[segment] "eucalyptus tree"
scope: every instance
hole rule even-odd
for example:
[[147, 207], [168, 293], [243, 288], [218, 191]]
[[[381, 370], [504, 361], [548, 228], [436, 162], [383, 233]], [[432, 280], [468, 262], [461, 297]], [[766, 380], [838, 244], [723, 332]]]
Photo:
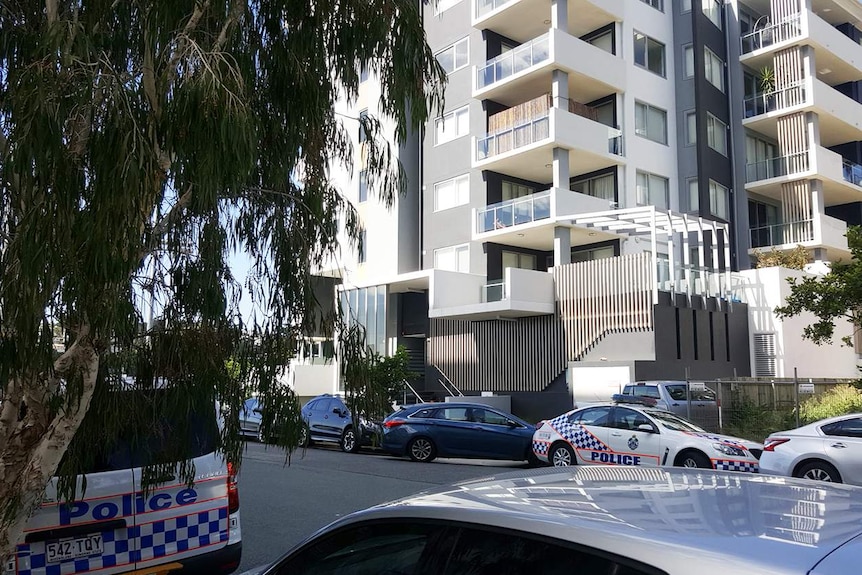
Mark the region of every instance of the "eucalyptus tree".
[[[299, 437], [296, 401], [290, 392], [274, 384], [303, 334], [315, 320], [311, 268], [335, 252], [339, 218], [354, 244], [360, 236], [359, 218], [329, 176], [333, 165], [354, 170], [353, 138], [361, 122], [367, 136], [362, 159], [370, 186], [387, 202], [405, 187], [405, 178], [391, 148], [421, 126], [440, 104], [445, 76], [425, 42], [420, 3], [413, 0], [91, 0], [1, 0], [0, 9], [0, 427], [0, 555], [8, 556], [49, 479], [59, 471], [67, 497], [91, 445], [106, 438], [118, 422], [148, 411], [117, 402], [111, 388], [174, 386], [188, 399], [179, 405], [218, 400], [235, 416], [245, 395], [256, 390], [268, 408], [266, 425], [283, 427], [277, 435], [289, 454]], [[335, 98], [356, 99], [361, 67], [373, 73], [381, 85], [380, 114], [357, 120], [334, 114]], [[235, 462], [241, 456], [235, 417], [228, 417], [221, 448]], [[228, 258], [237, 251], [253, 262], [246, 284], [232, 276]], [[245, 292], [259, 312], [246, 318], [239, 311], [240, 294]], [[394, 138], [384, 138], [382, 117], [394, 124]]]

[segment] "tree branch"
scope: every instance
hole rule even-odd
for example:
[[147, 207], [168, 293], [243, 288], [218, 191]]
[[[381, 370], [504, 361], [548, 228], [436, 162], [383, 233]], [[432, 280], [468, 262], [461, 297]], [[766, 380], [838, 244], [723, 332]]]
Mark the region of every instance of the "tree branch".
[[45, 4], [46, 6], [46, 11], [47, 19], [49, 26], [53, 25], [57, 21], [58, 17], [58, 5], [57, 0], [46, 0]]
[[196, 2], [194, 11], [182, 31], [178, 34], [177, 41], [177, 46], [168, 63], [166, 69], [168, 74], [166, 85], [172, 84], [178, 74], [178, 66], [181, 59], [186, 50], [186, 44], [188, 39], [197, 26], [201, 18], [210, 5], [210, 0], [205, 0], [202, 2]]
[[225, 44], [230, 27], [237, 21], [242, 14], [245, 4], [237, 0], [232, 0], [229, 14], [218, 36], [213, 49], [215, 51], [220, 51]]
[[4, 398], [0, 412], [0, 455], [4, 452], [9, 438], [12, 434], [20, 412], [20, 402], [21, 398], [20, 387], [15, 378], [11, 378], [7, 384]]
[[139, 255], [139, 259], [143, 260], [148, 255], [155, 251], [163, 237], [174, 223], [180, 218], [182, 213], [192, 200], [192, 186], [188, 186], [186, 190], [172, 207], [169, 212], [162, 217], [154, 226], [152, 230], [150, 240]]

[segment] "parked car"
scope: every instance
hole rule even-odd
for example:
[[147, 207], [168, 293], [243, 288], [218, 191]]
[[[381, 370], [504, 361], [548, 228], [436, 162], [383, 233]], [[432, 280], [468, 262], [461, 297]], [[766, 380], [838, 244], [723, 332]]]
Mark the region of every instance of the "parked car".
[[[70, 446], [70, 452], [87, 452], [85, 475], [77, 477], [76, 500], [63, 504], [58, 493], [58, 478], [53, 478], [46, 488], [42, 503], [29, 519], [13, 560], [5, 568], [4, 573], [23, 575], [83, 574], [156, 573], [169, 568], [187, 574], [227, 574], [236, 570], [241, 559], [241, 536], [237, 482], [234, 468], [217, 450], [221, 422], [216, 406], [211, 404], [189, 411], [125, 419], [118, 434], [96, 444], [76, 445], [78, 435]], [[145, 392], [124, 391], [117, 405], [134, 405], [148, 410], [156, 400], [163, 404], [171, 404], [169, 390], [152, 390]], [[195, 481], [191, 484], [183, 480], [178, 455], [180, 451], [191, 458]], [[147, 486], [142, 483], [142, 472], [149, 466], [161, 466], [159, 484]], [[166, 441], [167, 437], [182, 437], [189, 443], [182, 449]], [[144, 396], [139, 402], [131, 394]]]
[[381, 429], [378, 423], [359, 417], [356, 425], [348, 407], [340, 397], [328, 394], [315, 397], [302, 408], [302, 418], [305, 423], [303, 439], [300, 444], [304, 446], [309, 445], [313, 442], [332, 443], [340, 445], [341, 449], [346, 452], [357, 452], [361, 446], [373, 446], [379, 439]]
[[541, 422], [534, 434], [532, 444], [533, 452], [540, 461], [556, 466], [565, 466], [577, 464], [596, 465], [630, 465], [646, 467], [677, 466], [737, 471], [758, 472], [758, 459], [763, 448], [761, 444], [733, 437], [709, 433], [692, 423], [668, 411], [650, 406], [655, 400], [630, 396], [616, 395], [615, 402], [573, 410], [548, 421]]
[[648, 397], [656, 400], [655, 407], [669, 411], [694, 422], [702, 427], [714, 428], [718, 426], [719, 416], [719, 404], [715, 392], [700, 382], [691, 382], [671, 380], [665, 381], [641, 381], [627, 384], [623, 387], [622, 394], [643, 397]]
[[482, 404], [453, 402], [443, 403], [419, 404], [405, 408], [384, 419], [382, 448], [389, 453], [398, 456], [408, 455], [414, 461], [429, 462], [438, 457], [454, 457], [496, 459], [520, 461], [526, 460], [534, 461], [530, 445], [535, 427], [511, 414]]
[[265, 441], [261, 434], [262, 410], [262, 404], [255, 396], [246, 400], [240, 413], [239, 420], [240, 433], [245, 437], [251, 437], [256, 438], [263, 443]]
[[375, 575], [379, 574], [448, 575], [554, 575], [574, 573], [629, 575], [713, 575], [742, 574], [779, 575], [858, 575], [862, 547], [862, 511], [855, 488], [790, 479], [687, 469], [641, 469], [626, 467], [601, 469], [587, 468], [524, 470], [498, 477], [463, 483], [351, 514], [317, 532], [272, 565], [244, 575]]
[[857, 413], [826, 419], [791, 430], [773, 433], [764, 441], [764, 451], [761, 461], [762, 472], [768, 473], [824, 481], [862, 485], [862, 414]]

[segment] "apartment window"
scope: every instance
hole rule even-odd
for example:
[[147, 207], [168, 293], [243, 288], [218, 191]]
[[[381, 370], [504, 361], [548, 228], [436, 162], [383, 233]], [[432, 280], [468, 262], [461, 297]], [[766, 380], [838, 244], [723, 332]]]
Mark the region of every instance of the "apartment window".
[[696, 121], [696, 111], [685, 112], [685, 139], [686, 145], [695, 145], [697, 140]]
[[749, 220], [749, 229], [760, 228], [774, 225], [779, 222], [779, 210], [778, 206], [754, 200], [748, 200]]
[[667, 144], [667, 113], [663, 110], [641, 102], [636, 102], [635, 105], [636, 134], [656, 142], [663, 144]]
[[683, 46], [683, 58], [684, 74], [685, 78], [693, 78], [695, 69], [694, 56], [694, 49], [691, 44]]
[[635, 64], [661, 76], [665, 76], [665, 45], [645, 35], [638, 32], [634, 32], [634, 56]]
[[692, 178], [687, 180], [688, 196], [688, 212], [699, 212], [699, 184], [697, 178]]
[[763, 333], [761, 334], [753, 334], [754, 343], [755, 377], [772, 377], [776, 376], [776, 356], [775, 333]]
[[702, 0], [702, 11], [714, 25], [720, 29], [723, 29], [721, 13], [722, 13], [722, 6], [720, 0]]
[[368, 110], [362, 110], [359, 115], [359, 143], [365, 142], [368, 138], [368, 131], [366, 130], [366, 126], [368, 122]]
[[681, 13], [686, 13], [691, 11], [692, 7], [692, 0], [680, 0], [681, 9]]
[[573, 180], [570, 184], [570, 190], [610, 201], [616, 201], [614, 173], [589, 178]]
[[727, 126], [721, 121], [711, 114], [707, 112], [707, 143], [709, 147], [726, 156], [727, 154]]
[[612, 258], [616, 256], [614, 246], [603, 246], [603, 247], [579, 250], [573, 250], [571, 255], [573, 263], [578, 263], [603, 259]]
[[717, 55], [707, 48], [704, 48], [705, 62], [705, 75], [707, 80], [718, 89], [724, 93], [724, 62]]
[[448, 9], [458, 4], [462, 0], [438, 0], [435, 7], [435, 15], [438, 15]]
[[611, 54], [615, 54], [615, 50], [614, 43], [615, 37], [613, 28], [605, 30], [605, 31], [581, 37], [582, 40]]
[[662, 12], [664, 11], [663, 6], [663, 0], [640, 0], [643, 2]]
[[362, 264], [366, 262], [367, 258], [367, 231], [363, 230], [360, 234], [358, 249], [358, 263]]
[[467, 135], [469, 131], [469, 116], [468, 107], [465, 106], [435, 119], [436, 145], [442, 144], [463, 136]]
[[434, 193], [435, 211], [439, 211], [462, 205], [469, 203], [469, 175], [463, 175], [458, 177], [446, 180], [435, 184], [434, 189]]
[[369, 78], [369, 72], [368, 68], [364, 65], [363, 65], [360, 70], [360, 83], [366, 82]]
[[532, 270], [536, 270], [537, 259], [535, 255], [506, 251], [502, 251], [502, 266], [504, 270], [507, 268], [515, 268]]
[[436, 57], [438, 61], [447, 74], [451, 73], [467, 66], [469, 62], [469, 39], [465, 38], [437, 53]]
[[362, 170], [359, 175], [359, 192], [358, 196], [359, 202], [365, 202], [368, 196], [367, 177], [367, 170]]
[[710, 206], [710, 211], [713, 216], [729, 221], [728, 213], [729, 209], [729, 193], [728, 188], [710, 179], [709, 184]]
[[437, 269], [453, 271], [465, 273], [469, 273], [469, 247], [466, 243], [462, 245], [452, 246], [434, 250], [434, 267]]
[[536, 189], [530, 186], [519, 184], [509, 181], [502, 181], [502, 199], [503, 201], [516, 199], [522, 197], [535, 193]]
[[654, 174], [638, 171], [636, 175], [637, 199], [638, 205], [652, 205], [661, 209], [667, 209], [668, 203], [668, 189], [669, 191], [668, 179]]

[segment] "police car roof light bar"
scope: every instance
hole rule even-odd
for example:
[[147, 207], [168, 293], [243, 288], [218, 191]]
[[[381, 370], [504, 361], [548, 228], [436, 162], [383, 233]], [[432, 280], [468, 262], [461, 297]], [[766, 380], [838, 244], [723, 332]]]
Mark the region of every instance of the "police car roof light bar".
[[623, 394], [614, 394], [612, 397], [612, 401], [616, 403], [629, 404], [635, 404], [647, 406], [655, 406], [657, 401], [653, 398]]

